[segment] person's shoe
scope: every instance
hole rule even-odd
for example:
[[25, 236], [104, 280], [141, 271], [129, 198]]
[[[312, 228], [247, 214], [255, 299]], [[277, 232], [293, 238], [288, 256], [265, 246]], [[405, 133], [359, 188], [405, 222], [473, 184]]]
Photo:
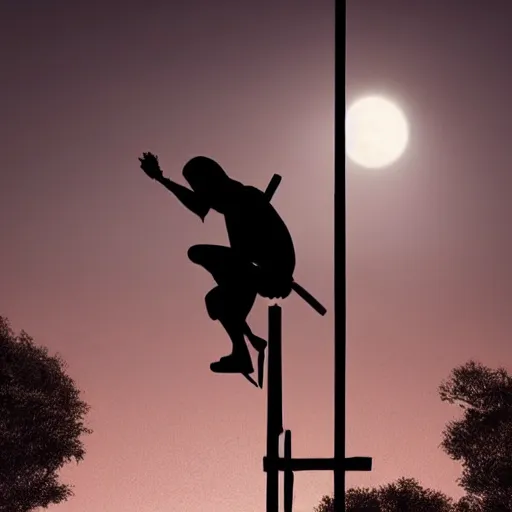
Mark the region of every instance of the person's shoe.
[[218, 361], [210, 364], [210, 368], [212, 372], [217, 373], [240, 373], [246, 375], [248, 375], [254, 372], [254, 369], [250, 357], [246, 358], [242, 358], [235, 356], [233, 354], [223, 357]]

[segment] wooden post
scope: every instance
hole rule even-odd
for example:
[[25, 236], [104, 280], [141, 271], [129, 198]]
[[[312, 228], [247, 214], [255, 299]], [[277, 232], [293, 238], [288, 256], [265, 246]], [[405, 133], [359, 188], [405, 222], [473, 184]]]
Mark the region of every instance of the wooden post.
[[279, 457], [279, 437], [283, 431], [282, 402], [282, 315], [281, 309], [277, 304], [268, 308], [268, 360], [267, 383], [267, 453], [264, 462], [264, 469], [267, 473], [267, 483], [266, 512], [279, 512], [279, 470], [277, 464]]

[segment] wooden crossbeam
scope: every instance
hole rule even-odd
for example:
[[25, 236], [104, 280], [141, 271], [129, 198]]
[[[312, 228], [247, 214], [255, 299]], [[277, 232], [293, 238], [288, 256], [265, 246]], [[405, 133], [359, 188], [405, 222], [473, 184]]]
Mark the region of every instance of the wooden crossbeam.
[[263, 468], [265, 472], [272, 471], [280, 471], [284, 472], [293, 471], [332, 471], [339, 469], [346, 471], [372, 471], [372, 457], [359, 457], [345, 458], [344, 464], [338, 466], [334, 458], [283, 458], [279, 457], [275, 459], [264, 457], [263, 462]]

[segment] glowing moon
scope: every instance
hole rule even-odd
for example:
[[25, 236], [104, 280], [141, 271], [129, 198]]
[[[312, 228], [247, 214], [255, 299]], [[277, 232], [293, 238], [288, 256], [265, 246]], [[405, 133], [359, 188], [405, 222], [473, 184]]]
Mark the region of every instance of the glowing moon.
[[366, 168], [378, 168], [388, 166], [399, 158], [406, 148], [409, 137], [408, 123], [402, 111], [393, 103], [381, 97], [375, 96], [361, 99], [352, 104], [346, 113], [345, 126], [346, 154], [355, 163]]

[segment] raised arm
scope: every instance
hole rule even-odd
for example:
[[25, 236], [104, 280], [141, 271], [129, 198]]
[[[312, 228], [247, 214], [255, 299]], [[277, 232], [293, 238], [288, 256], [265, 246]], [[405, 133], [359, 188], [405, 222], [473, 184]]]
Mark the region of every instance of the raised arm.
[[143, 157], [139, 158], [142, 170], [151, 178], [160, 183], [177, 197], [182, 204], [188, 209], [200, 217], [203, 222], [210, 208], [201, 201], [195, 192], [163, 176], [161, 169], [160, 169], [157, 156], [150, 153], [143, 153]]
[[163, 176], [156, 180], [174, 194], [183, 205], [192, 212], [199, 216], [203, 222], [210, 208], [202, 203], [195, 192]]

